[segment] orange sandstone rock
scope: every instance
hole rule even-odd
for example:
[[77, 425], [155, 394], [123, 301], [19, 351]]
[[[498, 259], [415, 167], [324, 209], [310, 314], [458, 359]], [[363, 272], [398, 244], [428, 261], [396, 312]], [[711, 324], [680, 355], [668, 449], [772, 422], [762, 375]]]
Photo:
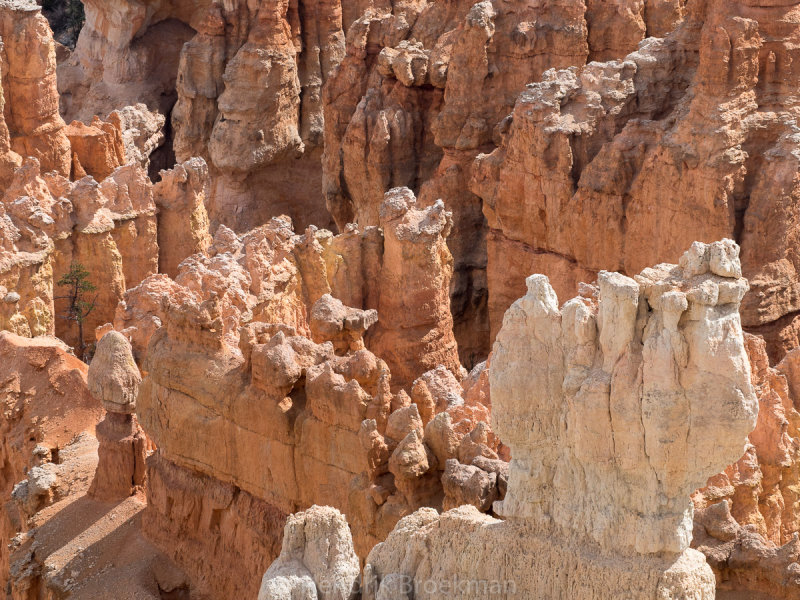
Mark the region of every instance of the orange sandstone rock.
[[[32, 468], [39, 467], [41, 471], [34, 474], [41, 485], [28, 486], [27, 494], [31, 510], [36, 511], [46, 504], [70, 493], [70, 484], [65, 480], [63, 487], [58, 484], [57, 466], [60, 452], [82, 433], [91, 435], [103, 412], [102, 405], [88, 392], [86, 365], [70, 354], [65, 343], [50, 337], [40, 337], [32, 340], [23, 338], [8, 332], [0, 332], [0, 357], [3, 367], [0, 377], [0, 403], [5, 416], [0, 423], [0, 491], [5, 502], [10, 500], [12, 490], [17, 483], [24, 480]], [[9, 542], [12, 536], [27, 529], [26, 522], [14, 522], [14, 511], [4, 509], [0, 514], [0, 533], [4, 542], [0, 545], [0, 580], [9, 581]], [[84, 487], [88, 486], [92, 471], [86, 469]]]
[[0, 48], [0, 62], [2, 74], [2, 85], [6, 103], [4, 109], [5, 121], [9, 131], [11, 147], [20, 156], [37, 158], [45, 171], [54, 170], [65, 176], [70, 174], [72, 159], [69, 141], [64, 131], [65, 124], [59, 113], [59, 97], [56, 84], [56, 55], [51, 30], [38, 5], [31, 0], [10, 0], [0, 5], [0, 37], [2, 41]]

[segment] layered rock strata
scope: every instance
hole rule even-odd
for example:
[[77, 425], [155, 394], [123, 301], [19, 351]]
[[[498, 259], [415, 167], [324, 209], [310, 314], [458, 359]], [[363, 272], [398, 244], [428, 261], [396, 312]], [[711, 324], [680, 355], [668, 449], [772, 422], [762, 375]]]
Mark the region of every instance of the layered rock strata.
[[339, 2], [281, 2], [277, 4], [238, 1], [166, 2], [159, 0], [139, 0], [117, 3], [86, 1], [86, 22], [72, 56], [58, 67], [63, 112], [71, 119], [90, 120], [95, 114], [105, 115], [119, 107], [141, 102], [172, 120], [168, 140], [180, 163], [199, 156], [208, 162], [213, 181], [208, 200], [212, 221], [243, 231], [263, 223], [273, 216], [289, 214], [302, 230], [309, 224], [328, 227], [331, 223], [322, 197], [320, 162], [323, 134], [321, 88], [344, 54], [343, 10]]

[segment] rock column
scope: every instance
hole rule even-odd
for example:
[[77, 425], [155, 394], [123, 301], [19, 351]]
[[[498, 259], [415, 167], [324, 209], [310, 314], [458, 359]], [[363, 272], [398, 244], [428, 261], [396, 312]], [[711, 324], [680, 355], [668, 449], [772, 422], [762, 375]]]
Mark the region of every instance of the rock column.
[[143, 486], [145, 477], [145, 460], [147, 452], [147, 438], [139, 425], [135, 415], [136, 402], [141, 376], [133, 358], [131, 345], [123, 335], [115, 331], [111, 331], [100, 339], [88, 373], [89, 389], [94, 396], [101, 401], [106, 411], [106, 416], [98, 425], [96, 431], [99, 444], [99, 462], [89, 493], [94, 498], [103, 501], [121, 500], [135, 493]]

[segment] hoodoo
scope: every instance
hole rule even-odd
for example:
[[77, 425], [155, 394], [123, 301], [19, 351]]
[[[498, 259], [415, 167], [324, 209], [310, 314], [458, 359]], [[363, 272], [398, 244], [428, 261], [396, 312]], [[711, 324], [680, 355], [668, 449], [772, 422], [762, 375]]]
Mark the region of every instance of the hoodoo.
[[87, 598], [214, 600], [489, 598], [800, 600], [800, 259], [798, 255], [800, 0], [0, 0], [0, 590], [10, 599]]

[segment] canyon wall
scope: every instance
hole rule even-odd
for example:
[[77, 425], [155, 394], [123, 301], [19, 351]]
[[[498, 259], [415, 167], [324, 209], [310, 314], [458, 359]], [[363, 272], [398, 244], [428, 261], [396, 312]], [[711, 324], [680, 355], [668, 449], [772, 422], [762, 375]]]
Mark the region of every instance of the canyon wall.
[[[0, 382], [0, 404], [4, 417], [0, 424], [0, 490], [3, 500], [3, 508], [0, 512], [0, 532], [4, 543], [0, 544], [0, 581], [9, 582], [10, 570], [9, 543], [16, 534], [27, 531], [27, 515], [73, 492], [69, 481], [57, 484], [60, 462], [66, 462], [70, 455], [68, 447], [84, 434], [92, 434], [103, 410], [91, 396], [86, 385], [87, 365], [68, 353], [65, 344], [53, 338], [41, 337], [34, 340], [23, 338], [9, 332], [0, 332], [0, 358], [5, 366]], [[86, 455], [95, 449], [90, 440], [82, 440], [72, 447], [89, 446], [76, 453]], [[75, 483], [76, 487], [87, 486], [91, 478], [90, 467], [84, 475], [84, 481]], [[20, 500], [25, 491], [21, 509], [17, 509], [12, 490]], [[24, 481], [24, 486], [16, 486]]]
[[423, 207], [444, 199], [455, 218], [450, 242], [455, 264], [451, 301], [462, 360], [469, 368], [487, 356], [491, 342], [487, 304], [487, 230], [480, 199], [469, 187], [473, 159], [499, 144], [518, 94], [547, 69], [583, 65], [588, 60], [622, 58], [648, 35], [665, 35], [681, 22], [686, 12], [683, 0], [523, 2], [359, 2], [284, 1], [274, 6], [240, 0], [227, 2], [167, 3], [160, 0], [128, 0], [118, 3], [86, 2], [86, 22], [74, 53], [58, 67], [63, 114], [86, 121], [123, 105], [142, 103], [168, 117], [167, 146], [180, 163], [201, 156], [209, 166], [211, 183], [207, 203], [212, 226], [222, 223], [241, 233], [283, 213], [291, 217], [300, 231], [310, 224], [330, 228], [334, 221], [341, 232], [350, 221], [362, 227], [379, 225], [378, 212], [385, 191], [403, 185], [418, 194]]
[[[528, 293], [508, 310], [495, 344], [490, 375], [495, 429], [510, 446], [512, 454], [505, 498], [495, 505], [503, 520], [482, 515], [473, 507], [460, 507], [442, 515], [426, 507], [401, 520], [388, 538], [369, 553], [359, 589], [363, 598], [439, 598], [449, 594], [461, 598], [555, 597], [604, 598], [715, 598], [715, 578], [703, 555], [689, 547], [692, 525], [691, 493], [709, 475], [741, 454], [758, 412], [738, 309], [748, 283], [742, 278], [737, 245], [727, 240], [708, 245], [695, 242], [677, 265], [659, 264], [632, 279], [617, 273], [600, 272], [597, 286], [585, 286], [581, 295], [561, 306], [545, 275], [533, 275], [527, 279]], [[313, 572], [315, 588], [336, 576], [346, 581], [346, 553], [331, 568]], [[276, 571], [277, 562], [265, 574], [262, 594], [280, 581]], [[296, 586], [305, 581], [286, 564], [281, 576]], [[303, 516], [321, 530], [325, 522], [311, 511]], [[304, 545], [311, 555], [318, 540], [312, 537]], [[290, 597], [276, 594], [259, 598]]]
[[[287, 219], [277, 219], [242, 236], [220, 226], [208, 250], [182, 261], [175, 279], [155, 274], [127, 292], [116, 313], [115, 328], [130, 338], [145, 373], [136, 414], [159, 450], [148, 460], [148, 506], [144, 519], [145, 533], [189, 572], [199, 589], [221, 596], [256, 592], [260, 575], [279, 551], [281, 531], [287, 515], [322, 501], [358, 516], [355, 545], [362, 557], [391, 530], [398, 519], [424, 505], [440, 506], [445, 496], [465, 497], [457, 477], [443, 489], [442, 473], [482, 457], [489, 463], [471, 469], [484, 473], [483, 495], [497, 495], [498, 442], [489, 429], [490, 416], [480, 372], [467, 379], [458, 361], [447, 292], [453, 262], [444, 243], [452, 220], [440, 203], [420, 210], [408, 188], [388, 192], [381, 210], [384, 228], [350, 229], [339, 236], [311, 227], [302, 235], [295, 234]], [[379, 288], [370, 284], [375, 280], [387, 282]]]
[[[113, 328], [127, 338], [144, 377], [137, 415], [108, 416], [99, 433], [102, 457], [156, 443], [145, 477], [134, 467], [132, 493], [146, 492], [131, 509], [140, 530], [188, 573], [166, 587], [224, 596], [255, 595], [263, 572], [281, 550], [281, 529], [291, 513], [324, 502], [346, 513], [353, 531], [353, 549], [362, 559], [404, 518], [420, 508], [475, 507], [440, 518], [424, 511], [404, 522], [435, 540], [443, 532], [494, 530], [501, 506], [528, 505], [520, 486], [528, 441], [493, 414], [489, 385], [498, 357], [482, 362], [530, 273], [544, 273], [561, 298], [580, 290], [583, 300], [566, 304], [591, 322], [603, 289], [627, 307], [604, 268], [630, 275], [661, 260], [676, 261], [691, 242], [733, 238], [741, 244], [741, 269], [751, 289], [692, 270], [705, 260], [716, 276], [740, 275], [730, 244], [691, 258], [680, 267], [715, 284], [677, 284], [660, 267], [635, 281], [644, 289], [685, 286], [692, 306], [671, 333], [656, 336], [681, 366], [680, 386], [696, 376], [681, 353], [697, 313], [711, 310], [710, 323], [738, 328], [729, 308], [740, 300], [745, 339], [752, 379], [761, 412], [747, 445], [695, 473], [670, 467], [670, 477], [638, 481], [646, 493], [622, 493], [630, 474], [600, 470], [604, 412], [593, 404], [619, 372], [588, 360], [602, 351], [583, 339], [588, 383], [554, 398], [568, 423], [586, 428], [586, 440], [551, 438], [590, 475], [586, 481], [541, 471], [537, 489], [602, 485], [605, 524], [590, 505], [551, 507], [559, 536], [602, 557], [619, 550], [632, 570], [655, 537], [675, 542], [665, 552], [684, 557], [707, 591], [708, 571], [686, 547], [690, 529], [686, 499], [696, 486], [694, 542], [716, 573], [718, 590], [793, 597], [800, 585], [797, 415], [794, 224], [796, 113], [794, 97], [798, 3], [712, 0], [400, 2], [127, 0], [85, 3], [87, 20], [74, 53], [58, 48], [37, 6], [27, 0], [0, 0], [0, 327], [23, 336], [57, 335], [80, 351]], [[86, 266], [96, 289], [80, 341], [57, 283], [76, 261]], [[95, 477], [98, 496], [116, 488], [113, 474], [130, 476], [114, 458]], [[714, 363], [714, 377], [749, 378], [737, 346], [735, 365]], [[571, 514], [591, 515], [595, 530], [575, 532], [563, 523]], [[637, 529], [642, 548], [629, 549], [608, 531]], [[709, 435], [708, 460], [741, 437], [738, 430], [721, 440]], [[538, 516], [525, 514], [520, 535], [541, 535]], [[388, 581], [415, 576], [379, 558]], [[673, 314], [679, 293], [653, 310]], [[676, 400], [674, 414], [698, 415]], [[407, 542], [397, 531], [385, 550]], [[656, 437], [674, 456], [673, 438]], [[665, 450], [648, 446], [650, 460]]]
[[[792, 146], [797, 135], [794, 97], [789, 91], [797, 77], [793, 64], [796, 29], [788, 26], [797, 17], [798, 3], [717, 2], [712, 0], [688, 4], [684, 23], [664, 39], [650, 39], [623, 60], [589, 65], [581, 69], [550, 71], [519, 96], [499, 148], [476, 159], [471, 189], [481, 197], [489, 226], [489, 309], [493, 332], [499, 329], [503, 312], [520, 291], [525, 273], [547, 273], [560, 293], [606, 269], [632, 273], [657, 260], [676, 260], [687, 243], [731, 237], [741, 242], [743, 270], [752, 287], [742, 306], [743, 323], [749, 331], [764, 334], [773, 364], [798, 343], [794, 323], [795, 270], [793, 252], [792, 200], [796, 167]], [[509, 277], [508, 264], [518, 265], [519, 273]]]
[[684, 11], [682, 2], [484, 1], [394, 3], [390, 8], [368, 12], [350, 27], [343, 62], [325, 88], [325, 142], [323, 184], [327, 205], [340, 228], [350, 221], [362, 226], [376, 225], [380, 196], [389, 186], [406, 185], [417, 192], [424, 206], [443, 198], [454, 215], [454, 231], [449, 240], [455, 261], [455, 275], [451, 293], [456, 335], [463, 360], [469, 368], [487, 354], [491, 343], [486, 299], [492, 295], [487, 277], [487, 232], [480, 199], [468, 186], [473, 162], [478, 153], [491, 151], [500, 140], [519, 93], [548, 69], [584, 65], [587, 60], [619, 58], [636, 48], [645, 35], [662, 35], [680, 22]]
[[71, 119], [90, 120], [95, 114], [106, 115], [117, 108], [141, 102], [168, 118], [167, 144], [179, 163], [198, 156], [207, 161], [212, 177], [207, 202], [211, 220], [243, 232], [281, 214], [288, 214], [301, 230], [311, 223], [323, 227], [332, 223], [322, 199], [320, 160], [323, 143], [321, 88], [344, 54], [344, 35], [341, 5], [337, 2], [288, 2], [268, 3], [239, 0], [222, 2], [164, 2], [160, 0], [128, 0], [118, 3], [86, 1], [86, 22], [73, 54], [58, 67], [62, 111]]

